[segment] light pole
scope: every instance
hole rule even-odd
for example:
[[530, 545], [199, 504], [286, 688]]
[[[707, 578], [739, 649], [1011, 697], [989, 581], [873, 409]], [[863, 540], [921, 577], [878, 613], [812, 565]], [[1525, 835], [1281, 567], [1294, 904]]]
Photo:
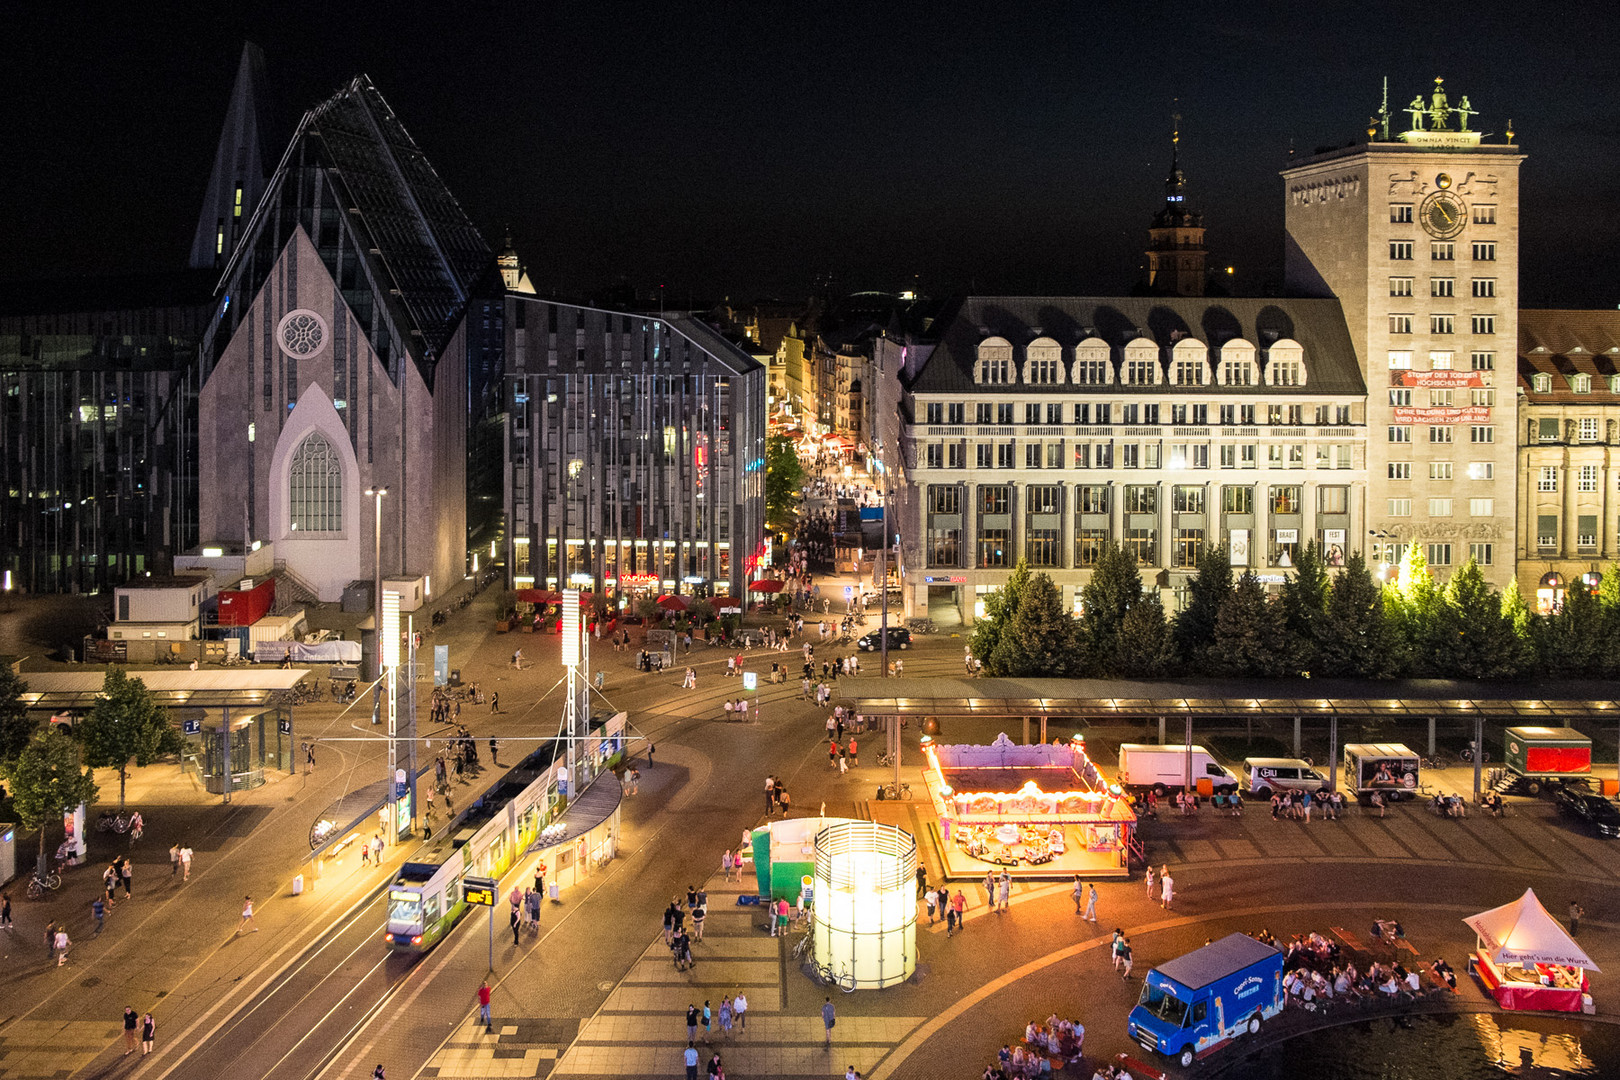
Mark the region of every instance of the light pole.
[[[388, 487], [375, 486], [365, 489], [365, 496], [373, 498], [375, 503], [373, 599], [374, 633], [375, 637], [373, 654], [374, 667], [370, 673], [374, 679], [381, 675], [382, 635], [381, 542], [382, 498], [388, 494]], [[376, 722], [376, 713], [374, 709], [374, 722]]]

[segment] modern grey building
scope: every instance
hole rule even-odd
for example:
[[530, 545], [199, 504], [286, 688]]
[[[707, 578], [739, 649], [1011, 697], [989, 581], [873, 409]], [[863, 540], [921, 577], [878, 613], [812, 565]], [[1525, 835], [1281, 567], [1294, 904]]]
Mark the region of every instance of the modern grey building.
[[513, 585], [546, 589], [581, 587], [631, 597], [664, 593], [741, 596], [765, 551], [764, 482], [767, 369], [711, 326], [687, 314], [652, 315], [617, 312], [508, 293], [504, 317], [507, 411], [504, 495], [508, 526], [507, 567]]

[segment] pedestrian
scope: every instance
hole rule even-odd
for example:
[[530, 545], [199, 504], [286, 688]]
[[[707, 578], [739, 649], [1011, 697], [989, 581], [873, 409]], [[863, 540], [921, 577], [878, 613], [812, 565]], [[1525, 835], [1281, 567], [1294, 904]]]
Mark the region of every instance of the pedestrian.
[[998, 912], [1005, 912], [1009, 909], [1010, 897], [1010, 874], [1004, 869], [999, 877], [998, 908]]
[[829, 995], [826, 999], [821, 1011], [826, 1039], [826, 1046], [830, 1048], [831, 1044], [831, 1034], [836, 1022], [836, 1014]]
[[706, 905], [700, 905], [692, 910], [692, 919], [696, 940], [703, 941], [703, 933], [704, 923], [706, 916]]
[[120, 878], [117, 863], [110, 863], [103, 873], [104, 892], [107, 910], [111, 910], [115, 907], [114, 900], [116, 889]]
[[1121, 947], [1124, 941], [1124, 934], [1122, 928], [1116, 928], [1112, 937], [1109, 948], [1111, 956], [1113, 969], [1118, 971], [1122, 957]]
[[1089, 922], [1097, 923], [1096, 908], [1098, 896], [1094, 883], [1089, 886], [1088, 898], [1084, 918]]
[[840, 748], [838, 759], [838, 767], [841, 775], [847, 774], [849, 767], [847, 753], [843, 748]]
[[848, 744], [848, 755], [852, 765], [859, 766], [858, 755], [858, 748], [856, 740], [852, 734]]
[[380, 867], [385, 846], [385, 843], [380, 832], [374, 836], [372, 843], [372, 855], [374, 864]]
[[492, 693], [490, 698], [491, 714], [499, 714], [499, 696], [498, 691]]
[[1073, 901], [1075, 913], [1078, 916], [1082, 915], [1082, 905], [1084, 898], [1084, 893], [1085, 887], [1081, 880], [1080, 875], [1076, 874], [1071, 892], [1071, 897]]
[[155, 1039], [155, 1017], [149, 1012], [142, 1017], [141, 1026], [141, 1047], [142, 1057], [152, 1053]]
[[488, 742], [488, 746], [492, 762], [492, 765], [498, 766], [498, 753], [499, 745], [496, 737], [491, 737]]
[[138, 841], [143, 837], [144, 831], [144, 819], [138, 810], [132, 813], [130, 824], [130, 837], [131, 843]]
[[121, 874], [126, 900], [132, 898], [132, 860], [124, 859], [121, 870]]
[[706, 998], [701, 1014], [705, 1040], [708, 1044], [712, 1031], [713, 1014], [710, 1001]]
[[178, 844], [174, 844], [169, 850], [169, 855], [171, 863], [171, 880], [178, 875], [180, 866], [180, 850]]
[[1120, 946], [1122, 970], [1122, 979], [1128, 980], [1133, 966], [1133, 951], [1128, 938], [1123, 938]]
[[729, 883], [732, 879], [733, 865], [733, 857], [732, 850], [729, 848], [724, 851], [722, 859], [722, 867], [724, 874], [724, 880]]
[[253, 932], [259, 932], [254, 915], [254, 910], [252, 898], [249, 894], [245, 899], [240, 923], [236, 931], [238, 935], [249, 923], [253, 924]]
[[684, 1061], [686, 1069], [686, 1080], [698, 1080], [698, 1073], [699, 1055], [693, 1042], [689, 1041], [688, 1047], [684, 1052]]
[[479, 1013], [480, 1018], [487, 1028], [492, 1027], [491, 1006], [491, 990], [487, 978], [482, 981], [478, 991]]
[[94, 936], [100, 936], [104, 928], [105, 908], [103, 899], [98, 895], [92, 902], [92, 913], [95, 924]]
[[1146, 889], [1148, 897], [1151, 901], [1155, 892], [1155, 874], [1153, 869], [1150, 864], [1146, 869], [1145, 874]]
[[695, 1042], [697, 1026], [699, 1021], [699, 1013], [695, 1004], [689, 1003], [688, 1009], [686, 1015], [686, 1024], [688, 1033], [689, 1045]]
[[58, 926], [52, 940], [52, 946], [57, 958], [57, 967], [65, 964], [71, 943], [64, 927]]
[[375, 1068], [372, 1075], [372, 1080], [386, 1080], [385, 1071], [385, 1066], [380, 1062]]
[[9, 892], [0, 892], [0, 928], [12, 933], [14, 929], [12, 918], [11, 901]]
[[510, 910], [509, 922], [513, 937], [513, 942], [514, 946], [519, 945], [519, 934], [521, 923], [518, 905], [513, 905]]
[[1166, 910], [1171, 910], [1174, 896], [1174, 880], [1166, 869], [1161, 872], [1161, 907]]
[[181, 846], [180, 853], [180, 862], [183, 882], [189, 881], [189, 877], [191, 872], [193, 859], [193, 849], [188, 846]]
[[742, 990], [739, 989], [733, 1000], [733, 1009], [737, 1025], [740, 1030], [746, 1031], [747, 1000]]
[[314, 748], [312, 742], [305, 740], [303, 746], [306, 763], [306, 774], [312, 773], [315, 766]]
[[915, 876], [918, 898], [923, 898], [928, 888], [927, 871], [926, 866], [918, 865], [915, 871]]
[[139, 1024], [139, 1016], [132, 1006], [126, 1006], [123, 1015], [123, 1027], [125, 1047], [124, 1056], [128, 1055], [134, 1051], [136, 1044], [137, 1029]]
[[647, 762], [649, 770], [652, 768], [655, 749], [655, 744], [649, 739], [647, 753]]
[[44, 942], [47, 952], [47, 956], [51, 954], [54, 948], [55, 933], [57, 929], [57, 924], [53, 921], [48, 921], [44, 930]]
[[929, 887], [924, 896], [925, 903], [930, 925], [934, 925], [937, 921], [937, 913], [938, 890], [933, 887]]
[[777, 918], [778, 933], [783, 937], [787, 937], [790, 915], [790, 906], [785, 898], [778, 899]]
[[674, 922], [675, 906], [673, 902], [666, 908], [663, 915], [663, 931], [666, 947], [671, 947], [674, 928]]
[[787, 818], [790, 808], [790, 797], [789, 793], [778, 785], [778, 804], [783, 818]]
[[732, 999], [728, 996], [723, 998], [719, 1014], [719, 1018], [722, 1031], [728, 1040], [731, 1036], [734, 1020]]
[[362, 842], [360, 850], [362, 861], [362, 868], [369, 868], [371, 859], [371, 845], [369, 840]]
[[1579, 923], [1581, 916], [1584, 915], [1584, 909], [1578, 902], [1571, 900], [1568, 907], [1570, 933], [1572, 937], [1578, 935]]
[[964, 924], [965, 900], [964, 893], [959, 889], [952, 898], [951, 904], [956, 916], [957, 930], [963, 929]]

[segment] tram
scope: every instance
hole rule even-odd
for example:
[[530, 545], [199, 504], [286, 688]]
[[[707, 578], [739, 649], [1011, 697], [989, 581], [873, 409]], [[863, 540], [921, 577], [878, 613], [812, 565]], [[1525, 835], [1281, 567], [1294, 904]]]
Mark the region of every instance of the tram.
[[[384, 940], [393, 951], [421, 954], [432, 948], [466, 915], [469, 906], [462, 896], [462, 880], [468, 876], [500, 879], [559, 815], [563, 802], [559, 795], [556, 766], [566, 757], [563, 739], [542, 741], [533, 752], [511, 768], [462, 811], [440, 835], [426, 843], [404, 863], [389, 889]], [[623, 760], [625, 715], [620, 712], [607, 721], [592, 723], [592, 736], [585, 744], [599, 775]]]

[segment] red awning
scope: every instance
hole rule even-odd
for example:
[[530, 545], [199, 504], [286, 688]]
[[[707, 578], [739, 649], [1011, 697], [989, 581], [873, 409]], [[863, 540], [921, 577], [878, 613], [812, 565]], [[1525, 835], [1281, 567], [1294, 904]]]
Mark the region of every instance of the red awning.
[[753, 582], [748, 585], [749, 592], [770, 593], [780, 592], [784, 587], [784, 582], [778, 580], [764, 579]]
[[742, 606], [738, 599], [729, 597], [719, 598], [715, 603], [715, 607], [717, 611], [740, 611]]
[[557, 602], [560, 598], [559, 594], [547, 590], [535, 589], [525, 589], [517, 591], [517, 601], [536, 604], [545, 604]]
[[657, 598], [656, 603], [658, 607], [670, 611], [686, 611], [689, 605], [688, 598], [679, 595], [667, 594]]

